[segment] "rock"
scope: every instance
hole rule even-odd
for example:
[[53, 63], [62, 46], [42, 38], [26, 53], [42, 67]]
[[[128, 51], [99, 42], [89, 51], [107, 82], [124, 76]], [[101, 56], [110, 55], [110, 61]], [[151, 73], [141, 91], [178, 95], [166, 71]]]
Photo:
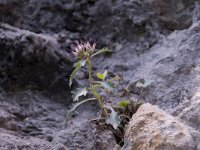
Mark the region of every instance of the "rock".
[[[107, 131], [97, 130], [95, 126], [90, 124], [88, 120], [79, 115], [75, 115], [68, 123], [66, 127], [64, 126], [66, 114], [67, 113], [66, 109], [67, 107], [61, 103], [51, 100], [46, 96], [37, 91], [26, 90], [28, 91], [20, 91], [8, 93], [9, 92], [0, 92], [0, 148], [2, 150], [8, 150], [16, 148], [14, 147], [19, 147], [18, 149], [26, 148], [31, 150], [35, 150], [34, 145], [40, 150], [46, 149], [59, 150], [63, 150], [67, 149], [71, 150], [80, 148], [84, 150], [96, 149], [115, 150], [120, 147], [116, 143], [114, 137], [112, 133]], [[80, 111], [84, 116], [88, 116], [88, 118], [94, 118], [98, 109], [95, 103], [87, 103], [87, 105], [83, 105], [76, 111]]]
[[67, 147], [62, 144], [57, 144], [51, 149], [54, 150], [68, 150]]
[[[26, 143], [22, 137], [37, 138], [38, 141], [56, 144], [61, 144], [65, 146], [69, 149], [76, 149], [76, 146], [86, 149], [115, 149], [115, 143], [110, 133], [98, 133], [101, 137], [91, 138], [97, 133], [88, 125], [81, 126], [84, 119], [76, 114], [72, 121], [76, 126], [63, 129], [63, 121], [66, 114], [66, 108], [71, 101], [67, 78], [72, 69], [72, 61], [65, 49], [70, 47], [72, 41], [83, 36], [89, 39], [97, 41], [97, 48], [108, 47], [114, 52], [104, 57], [99, 57], [94, 59], [94, 67], [100, 71], [106, 69], [110, 72], [123, 74], [125, 84], [129, 84], [132, 97], [140, 97], [140, 93], [141, 89], [136, 86], [137, 81], [149, 80], [153, 81], [151, 85], [145, 88], [141, 98], [146, 102], [155, 104], [169, 113], [183, 120], [184, 124], [194, 128], [195, 135], [193, 143], [200, 141], [198, 138], [200, 121], [199, 117], [199, 102], [198, 97], [200, 66], [199, 39], [200, 27], [200, 4], [198, 0], [126, 0], [117, 0], [113, 1], [101, 0], [97, 1], [91, 0], [83, 0], [79, 1], [69, 0], [42, 0], [38, 1], [32, 0], [0, 0], [0, 100], [0, 128], [7, 130], [6, 134], [13, 136], [13, 132], [21, 137], [15, 143]], [[94, 117], [98, 109], [90, 104], [89, 107], [83, 107], [80, 111], [85, 113], [91, 117]], [[85, 79], [85, 71], [76, 76], [80, 79]], [[7, 149], [13, 149], [13, 145], [4, 140], [3, 145], [12, 145]], [[83, 141], [84, 135], [86, 134], [87, 140]], [[196, 149], [200, 149], [199, 144]]]
[[48, 150], [52, 147], [52, 143], [49, 142], [44, 140], [32, 137], [23, 137], [13, 132], [9, 132], [1, 129], [0, 132], [1, 132], [0, 137], [0, 149], [3, 150], [21, 150], [23, 149], [28, 150]]
[[190, 99], [192, 100], [185, 100], [183, 104], [179, 105], [174, 113], [174, 115], [176, 115], [183, 120], [184, 120], [185, 124], [189, 125], [190, 126], [199, 131], [200, 131], [200, 98], [199, 100], [200, 93], [198, 92]]
[[6, 24], [0, 23], [0, 48], [1, 46], [0, 55], [0, 84], [3, 88], [7, 90], [26, 89], [39, 89], [44, 91], [48, 91], [49, 94], [52, 95], [62, 96], [66, 98], [65, 103], [71, 101], [68, 99], [67, 101], [67, 95], [70, 95], [70, 92], [66, 92], [68, 88], [68, 81], [66, 77], [69, 75], [72, 65], [68, 53], [62, 49], [56, 39], [48, 35], [36, 34], [32, 32], [24, 30], [19, 29]]
[[126, 131], [125, 140], [125, 144], [123, 148], [125, 150], [129, 149], [136, 150], [134, 149], [141, 150], [147, 149], [150, 150], [195, 150], [198, 143], [195, 143], [190, 128], [182, 123], [176, 118], [167, 114], [167, 113], [157, 107], [150, 104], [143, 104], [133, 116], [130, 122]]
[[159, 32], [167, 34], [175, 30], [181, 30], [187, 28], [191, 25], [193, 20], [192, 13], [195, 4], [195, 0], [188, 1], [184, 0], [173, 1], [173, 0], [168, 1], [162, 0], [131, 0], [125, 1], [121, 0], [113, 1], [99, 0], [101, 1], [85, 0], [80, 1], [52, 0], [43, 0], [39, 1], [29, 0], [25, 2], [21, 0], [5, 0], [0, 2], [0, 21], [28, 30], [38, 33], [58, 33], [64, 30], [70, 31], [70, 34], [77, 33], [81, 33], [85, 36], [91, 39], [98, 39], [99, 42], [103, 44], [109, 45], [116, 41], [120, 42], [124, 40], [133, 42], [133, 41], [137, 42], [136, 44], [140, 45], [138, 51], [146, 50], [157, 42], [159, 38], [157, 33]]
[[129, 72], [130, 77], [132, 73], [132, 79], [129, 83], [130, 91], [134, 92], [138, 90], [134, 88], [135, 83], [136, 79], [153, 80], [152, 85], [148, 89], [148, 94], [145, 94], [144, 101], [155, 104], [173, 114], [174, 111], [186, 101], [190, 101], [197, 91], [199, 83], [199, 58], [200, 54], [198, 41], [200, 40], [199, 36], [199, 22], [193, 24], [190, 28], [186, 30], [178, 31], [174, 32], [162, 40], [157, 44], [152, 47], [149, 51], [141, 55], [140, 56], [140, 67], [136, 68], [137, 71]]
[[116, 144], [116, 142], [113, 133], [109, 131], [103, 130], [102, 129], [100, 130], [96, 129], [96, 126], [90, 125], [89, 122], [83, 120], [79, 120], [78, 122], [73, 121], [71, 125], [67, 129], [59, 131], [54, 138], [54, 140], [52, 141], [54, 144], [58, 144], [60, 143], [67, 146], [68, 148], [73, 150], [74, 149], [91, 150], [95, 149], [100, 150], [119, 150], [120, 148], [120, 146]]
[[[145, 94], [144, 101], [152, 103], [157, 105], [168, 113], [181, 119], [184, 124], [189, 126], [193, 128], [199, 135], [200, 131], [199, 124], [200, 126], [199, 111], [199, 79], [200, 68], [199, 65], [200, 61], [199, 59], [200, 55], [199, 46], [199, 32], [200, 34], [199, 22], [195, 22], [190, 28], [186, 30], [178, 31], [174, 32], [161, 42], [152, 47], [148, 52], [141, 55], [141, 65], [133, 76], [132, 81], [128, 84], [134, 85], [137, 78], [141, 78], [153, 80], [152, 85], [148, 88], [148, 92], [149, 93]], [[195, 144], [199, 150], [198, 138], [194, 137]], [[137, 91], [136, 90], [133, 85], [132, 89], [133, 91]]]

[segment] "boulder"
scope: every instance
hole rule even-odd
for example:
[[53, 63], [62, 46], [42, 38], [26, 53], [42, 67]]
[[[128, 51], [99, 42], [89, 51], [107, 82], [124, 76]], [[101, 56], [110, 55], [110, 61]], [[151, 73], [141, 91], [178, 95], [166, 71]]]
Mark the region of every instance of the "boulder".
[[191, 130], [188, 126], [185, 125], [176, 118], [172, 116], [171, 116], [156, 106], [146, 103], [148, 104], [143, 104], [133, 116], [130, 122], [126, 131], [125, 140], [125, 144], [123, 147], [124, 150], [146, 150], [144, 149], [153, 150], [194, 150], [197, 146], [197, 144], [193, 138], [193, 136]]

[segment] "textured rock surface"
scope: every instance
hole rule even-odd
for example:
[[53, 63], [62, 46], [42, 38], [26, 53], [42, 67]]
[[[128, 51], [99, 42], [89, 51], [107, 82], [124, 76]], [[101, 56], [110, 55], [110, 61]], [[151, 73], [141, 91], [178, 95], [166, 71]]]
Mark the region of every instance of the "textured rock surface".
[[[66, 112], [66, 106], [60, 103], [53, 101], [37, 92], [29, 91], [18, 92], [14, 92], [10, 93], [1, 91], [0, 96], [0, 137], [0, 147], [2, 150], [19, 149], [27, 148], [29, 150], [45, 150], [53, 148], [53, 150], [67, 149], [68, 148], [73, 150], [80, 149], [103, 149], [108, 150], [113, 149], [117, 149], [118, 147], [115, 142], [113, 135], [109, 132], [103, 132], [95, 128], [95, 126], [90, 124], [85, 118], [77, 117], [69, 123], [67, 127], [65, 127], [64, 123]], [[87, 108], [92, 108], [97, 109], [92, 105], [88, 105], [86, 110], [82, 112], [83, 115], [92, 116], [96, 116]]]
[[45, 140], [39, 139], [32, 137], [26, 137], [18, 135], [14, 132], [9, 132], [2, 130], [1, 129], [0, 140], [0, 149], [3, 150], [17, 150], [21, 149], [34, 150], [48, 150], [52, 148], [52, 143], [49, 142]]
[[0, 45], [1, 49], [0, 54], [0, 84], [4, 89], [9, 90], [13, 90], [23, 88], [46, 90], [49, 94], [54, 95], [58, 95], [66, 97], [65, 103], [68, 101], [66, 95], [66, 90], [68, 87], [68, 82], [66, 79], [67, 74], [71, 69], [72, 62], [71, 64], [69, 57], [65, 51], [61, 47], [56, 38], [46, 35], [35, 34], [35, 33], [25, 30], [21, 30], [17, 28], [2, 23], [0, 26]]
[[184, 29], [188, 27], [192, 24], [194, 4], [195, 0], [188, 1], [186, 0], [180, 0], [176, 1], [170, 0], [166, 2], [165, 0], [150, 0], [152, 1], [144, 0], [130, 0], [126, 1], [122, 0], [113, 1], [99, 0], [101, 1], [87, 0], [78, 1], [70, 0], [40, 0], [42, 1], [29, 0], [25, 1], [21, 0], [4, 0], [0, 2], [0, 18], [2, 21], [18, 27], [40, 33], [44, 33], [48, 32], [53, 33], [57, 33], [61, 31], [66, 30], [72, 33], [80, 33], [87, 37], [99, 39], [104, 44], [110, 44], [117, 41], [121, 43], [122, 41], [139, 42], [134, 44], [140, 45], [141, 49], [137, 49], [140, 51], [145, 50], [152, 46], [158, 39], [159, 33], [166, 34], [172, 31], [177, 30]]
[[176, 115], [180, 118], [185, 121], [185, 123], [189, 125], [195, 129], [199, 131], [200, 131], [200, 105], [199, 96], [199, 92], [197, 92], [191, 99], [191, 101], [188, 100], [184, 101], [185, 102], [181, 104], [174, 113]]
[[198, 147], [196, 146], [200, 143], [195, 143], [194, 139], [193, 138], [192, 133], [189, 128], [189, 127], [178, 121], [178, 119], [171, 116], [156, 106], [151, 105], [147, 103], [148, 104], [143, 104], [133, 116], [130, 122], [125, 136], [126, 138], [125, 144], [123, 148], [125, 150], [129, 149], [132, 150], [136, 150], [134, 149], [141, 150], [147, 149], [150, 150], [194, 150]]
[[162, 108], [166, 110], [173, 115], [179, 117], [185, 121], [185, 123], [199, 130], [199, 114], [198, 110], [199, 98], [199, 91], [198, 93], [199, 85], [199, 58], [200, 54], [198, 41], [200, 40], [199, 35], [199, 22], [193, 24], [189, 29], [181, 31], [174, 32], [161, 42], [150, 49], [150, 51], [142, 55], [141, 57], [144, 61], [137, 71], [133, 77], [133, 81], [130, 82], [129, 86], [130, 90], [134, 93], [139, 90], [135, 90], [135, 84], [141, 77], [147, 80], [152, 80], [152, 83], [143, 94], [145, 101], [158, 105]]
[[[0, 145], [2, 146], [2, 150], [11, 149], [21, 149], [25, 148], [29, 150], [42, 150], [54, 148], [52, 150], [68, 149], [75, 149], [79, 148], [84, 149], [92, 149], [96, 148], [101, 149], [111, 149], [117, 147], [112, 133], [103, 133], [96, 131], [94, 127], [90, 125], [86, 119], [81, 117], [74, 122], [72, 122], [68, 128], [63, 127], [66, 114], [66, 109], [71, 100], [70, 92], [68, 89], [68, 82], [67, 77], [72, 68], [72, 65], [70, 56], [61, 46], [58, 42], [58, 37], [51, 36], [43, 34], [37, 34], [26, 30], [22, 30], [3, 23], [0, 26], [0, 47], [2, 48], [0, 52], [0, 76], [1, 74], [0, 83], [1, 87], [0, 102], [0, 128], [5, 129], [1, 131], [2, 135]], [[87, 116], [96, 117], [96, 106], [89, 105], [92, 109], [85, 112]]]
[[[123, 74], [126, 83], [131, 92], [132, 99], [136, 99], [141, 92], [142, 100], [158, 105], [172, 115], [182, 119], [183, 123], [193, 128], [194, 144], [198, 143], [198, 135], [200, 132], [199, 94], [200, 54], [199, 44], [200, 36], [200, 0], [194, 0], [120, 0], [111, 1], [101, 0], [97, 1], [91, 0], [83, 0], [79, 1], [71, 0], [0, 0], [0, 40], [0, 89], [0, 121], [1, 133], [5, 135], [17, 146], [27, 146], [27, 149], [34, 149], [35, 142], [40, 145], [37, 149], [48, 149], [50, 145], [55, 149], [91, 149], [115, 149], [116, 145], [111, 134], [106, 132], [101, 133], [96, 131], [94, 127], [89, 125], [86, 119], [76, 114], [67, 128], [63, 128], [63, 121], [66, 114], [66, 104], [70, 102], [70, 92], [67, 85], [67, 78], [72, 67], [71, 59], [65, 50], [73, 40], [83, 36], [93, 40], [97, 39], [98, 47], [107, 46], [114, 51], [111, 56], [95, 58], [94, 69], [107, 69], [110, 71]], [[88, 106], [83, 106], [79, 111], [92, 118], [96, 116], [97, 112], [96, 105], [91, 104]], [[142, 91], [136, 86], [137, 81], [142, 81], [151, 79], [152, 83]], [[9, 142], [2, 139], [0, 145], [7, 145], [9, 150]], [[84, 70], [79, 77], [84, 78], [87, 76]], [[27, 141], [32, 141], [29, 146]]]

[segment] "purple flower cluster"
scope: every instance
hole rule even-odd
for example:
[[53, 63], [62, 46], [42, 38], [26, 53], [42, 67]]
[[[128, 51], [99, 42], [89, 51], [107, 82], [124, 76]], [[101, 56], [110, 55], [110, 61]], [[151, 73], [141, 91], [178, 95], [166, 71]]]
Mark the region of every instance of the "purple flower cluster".
[[96, 43], [84, 42], [75, 42], [75, 44], [72, 49], [72, 52], [76, 58], [84, 58], [90, 54], [94, 51], [96, 47]]

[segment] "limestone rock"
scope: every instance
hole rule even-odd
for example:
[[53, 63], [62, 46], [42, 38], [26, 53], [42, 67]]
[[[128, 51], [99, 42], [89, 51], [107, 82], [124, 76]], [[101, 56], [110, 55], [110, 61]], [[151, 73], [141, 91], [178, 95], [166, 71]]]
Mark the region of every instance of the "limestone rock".
[[72, 67], [72, 64], [70, 60], [69, 55], [65, 50], [61, 48], [56, 38], [43, 34], [37, 34], [26, 30], [22, 30], [18, 28], [11, 26], [7, 24], [1, 23], [0, 26], [0, 80], [0, 86], [7, 90], [26, 89], [36, 89], [45, 90], [52, 95], [62, 95], [67, 99], [66, 95], [69, 95], [65, 92], [68, 88], [68, 81], [66, 77], [69, 74]]
[[171, 116], [156, 106], [151, 105], [147, 103], [148, 104], [143, 104], [133, 116], [129, 124], [125, 137], [125, 144], [123, 148], [125, 150], [148, 150], [195, 150], [195, 149], [197, 145], [194, 140], [189, 128], [178, 120], [178, 119]]
[[200, 93], [198, 92], [196, 93], [195, 93], [193, 97], [192, 96], [191, 100], [184, 101], [184, 103], [180, 105], [179, 106], [175, 112], [173, 113], [176, 115], [183, 120], [184, 120], [185, 124], [189, 125], [190, 126], [199, 131], [200, 131], [200, 98], [199, 100], [200, 96]]
[[[113, 1], [101, 0], [75, 0], [0, 0], [0, 23], [0, 46], [0, 87], [8, 92], [4, 96], [0, 90], [0, 127], [6, 130], [6, 134], [13, 135], [9, 130], [23, 137], [35, 137], [38, 141], [50, 143], [67, 146], [70, 150], [79, 148], [84, 149], [115, 149], [115, 143], [110, 133], [102, 134], [98, 133], [99, 137], [93, 138], [96, 134], [93, 129], [89, 126], [81, 124], [84, 119], [80, 116], [76, 116], [71, 120], [75, 123], [65, 129], [61, 128], [66, 112], [66, 105], [56, 103], [49, 97], [56, 94], [61, 95], [61, 102], [69, 102], [70, 100], [67, 78], [72, 68], [72, 64], [66, 53], [65, 48], [74, 40], [81, 37], [80, 35], [93, 40], [97, 40], [97, 47], [108, 46], [113, 52], [111, 56], [95, 58], [93, 67], [97, 69], [108, 69], [109, 72], [122, 73], [126, 83], [130, 85], [131, 96], [138, 97], [141, 90], [135, 86], [138, 80], [153, 80], [152, 84], [145, 89], [141, 98], [146, 102], [154, 103], [169, 113], [182, 119], [185, 124], [196, 129], [194, 139], [191, 143], [198, 143], [200, 121], [199, 114], [199, 103], [198, 92], [200, 81], [200, 53], [199, 48], [200, 38], [200, 22], [200, 4], [199, 0], [117, 0]], [[90, 106], [86, 108], [84, 105], [81, 111], [86, 109], [86, 114], [92, 118], [97, 111], [96, 107]], [[27, 142], [20, 138], [13, 141], [18, 144]], [[3, 139], [1, 145], [11, 145]], [[45, 89], [50, 96], [43, 96]], [[80, 79], [84, 78], [84, 73], [79, 75]], [[200, 150], [200, 144], [195, 149]], [[13, 147], [8, 147], [8, 149], [13, 149]], [[38, 90], [42, 93], [37, 94]]]
[[1, 129], [0, 132], [1, 132], [0, 137], [0, 149], [3, 150], [20, 150], [24, 149], [29, 150], [48, 150], [52, 147], [52, 143], [48, 142], [48, 141], [37, 138], [31, 137], [23, 137], [13, 132], [9, 132]]
[[57, 144], [51, 149], [54, 150], [68, 150], [67, 147], [62, 144]]

